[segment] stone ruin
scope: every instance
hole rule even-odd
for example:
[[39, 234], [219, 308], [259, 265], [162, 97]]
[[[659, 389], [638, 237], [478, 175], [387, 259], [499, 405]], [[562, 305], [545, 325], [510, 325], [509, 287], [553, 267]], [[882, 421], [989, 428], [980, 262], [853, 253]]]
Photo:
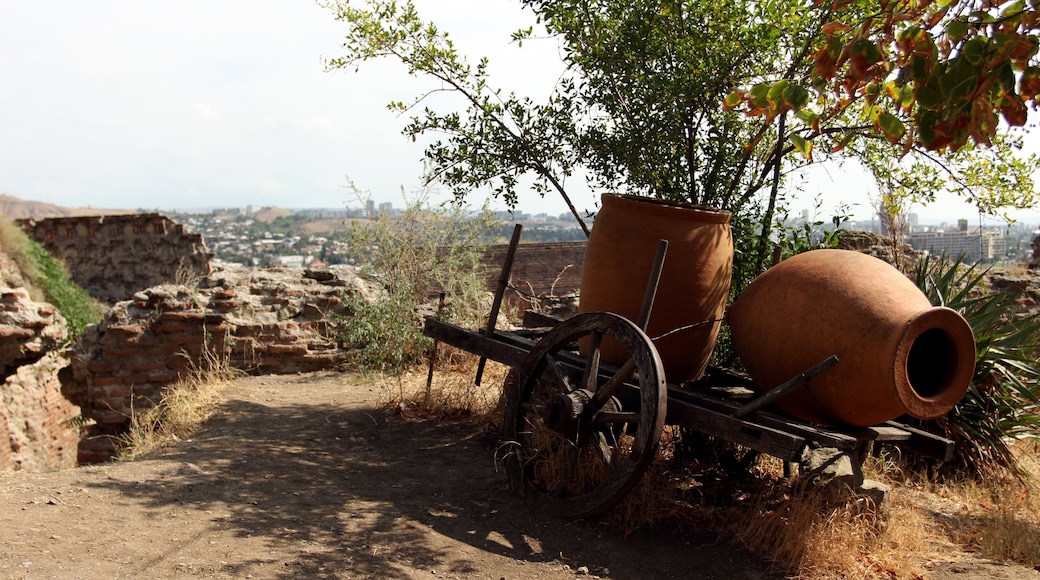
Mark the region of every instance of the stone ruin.
[[217, 271], [197, 286], [161, 285], [137, 293], [129, 300], [115, 304], [99, 325], [90, 327], [72, 351], [71, 364], [60, 372], [63, 394], [82, 410], [83, 417], [92, 421], [79, 445], [79, 463], [90, 463], [109, 460], [115, 453], [115, 438], [128, 429], [133, 413], [152, 407], [162, 399], [166, 387], [204, 364], [204, 358], [225, 361], [229, 367], [253, 374], [293, 373], [338, 368], [349, 354], [337, 340], [336, 318], [349, 315], [344, 302], [352, 294], [368, 300], [377, 300], [382, 288], [347, 269], [313, 271], [284, 268], [253, 268], [235, 267]]
[[67, 322], [51, 304], [33, 301], [25, 289], [0, 285], [0, 366], [2, 381], [0, 391], [0, 470], [46, 471], [74, 467], [77, 463], [78, 432], [75, 423], [79, 410], [62, 395], [56, 371], [67, 363], [60, 352], [68, 331]]
[[[236, 268], [217, 270], [193, 286], [165, 283], [135, 290], [112, 308], [100, 325], [90, 327], [76, 346], [64, 352], [65, 322], [51, 305], [35, 302], [6, 275], [0, 287], [0, 364], [6, 380], [0, 412], [0, 437], [7, 433], [9, 445], [0, 444], [0, 469], [51, 470], [110, 459], [115, 451], [114, 438], [125, 431], [132, 415], [158, 402], [168, 386], [199, 365], [204, 356], [223, 358], [230, 366], [252, 373], [288, 373], [336, 368], [345, 362], [350, 353], [338, 342], [335, 321], [348, 314], [344, 304], [351, 294], [378, 301], [381, 287], [345, 269], [313, 271], [282, 268]], [[584, 243], [522, 245], [513, 268], [512, 283], [521, 302], [533, 296], [573, 301], [580, 279]], [[841, 247], [909, 264], [918, 256], [907, 244], [893, 249], [890, 238], [857, 232], [842, 235]], [[1023, 308], [1035, 308], [1040, 298], [1040, 272], [1025, 269], [991, 276], [993, 288], [1024, 287]], [[492, 288], [502, 262], [504, 247], [494, 247], [484, 255]], [[187, 244], [184, 251], [199, 256], [199, 245]], [[81, 440], [77, 425], [90, 421]], [[77, 227], [90, 222], [76, 218]], [[166, 232], [179, 230], [166, 224]]]
[[1040, 269], [1040, 236], [1038, 236], [1031, 242], [1032, 253], [1029, 261], [1027, 265], [1028, 269]]

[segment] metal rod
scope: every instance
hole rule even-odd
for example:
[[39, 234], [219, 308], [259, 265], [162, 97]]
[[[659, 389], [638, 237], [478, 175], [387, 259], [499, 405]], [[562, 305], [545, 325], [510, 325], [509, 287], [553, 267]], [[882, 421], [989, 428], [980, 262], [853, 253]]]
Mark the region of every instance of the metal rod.
[[[425, 398], [424, 405], [428, 406], [431, 395], [431, 389], [437, 353], [438, 352], [439, 340], [435, 338], [429, 357], [428, 374], [426, 384]], [[440, 320], [445, 303], [445, 292], [439, 292], [438, 306], [435, 319]]]
[[837, 364], [839, 359], [833, 355], [809, 369], [757, 398], [733, 412], [730, 417], [740, 418], [755, 412], [767, 406], [796, 388], [806, 383], [812, 378]]
[[645, 331], [647, 327], [655, 299], [659, 284], [668, 247], [668, 240], [660, 239], [655, 258], [648, 282], [637, 324], [641, 330]]
[[[522, 230], [522, 224], [515, 224], [513, 232], [507, 251], [500, 275], [498, 279], [494, 297], [485, 332], [485, 336], [490, 337], [494, 335], [496, 322], [508, 283], [515, 254]], [[482, 356], [479, 361], [474, 383], [476, 386], [480, 386], [487, 358]]]

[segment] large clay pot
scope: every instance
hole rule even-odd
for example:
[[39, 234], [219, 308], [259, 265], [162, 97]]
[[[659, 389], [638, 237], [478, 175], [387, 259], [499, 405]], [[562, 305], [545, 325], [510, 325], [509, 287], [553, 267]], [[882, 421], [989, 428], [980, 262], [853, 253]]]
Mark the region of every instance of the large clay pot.
[[[658, 290], [646, 333], [652, 338], [686, 326], [696, 325], [655, 341], [669, 382], [679, 383], [699, 377], [707, 366], [718, 332], [730, 285], [733, 249], [728, 212], [705, 207], [631, 196], [602, 195], [602, 207], [594, 222], [584, 259], [580, 291], [579, 312], [609, 311], [637, 322], [660, 239], [666, 239], [669, 244]], [[605, 343], [602, 348], [603, 361], [621, 365], [627, 358], [626, 352], [617, 343]]]
[[792, 416], [814, 423], [869, 426], [907, 414], [924, 420], [945, 414], [963, 397], [973, 375], [976, 350], [971, 326], [954, 310], [934, 306], [910, 280], [886, 262], [857, 252], [827, 249], [808, 252], [790, 258], [760, 275], [737, 299], [727, 313], [734, 347], [757, 386], [766, 392], [835, 354], [839, 363], [778, 400], [776, 404]]

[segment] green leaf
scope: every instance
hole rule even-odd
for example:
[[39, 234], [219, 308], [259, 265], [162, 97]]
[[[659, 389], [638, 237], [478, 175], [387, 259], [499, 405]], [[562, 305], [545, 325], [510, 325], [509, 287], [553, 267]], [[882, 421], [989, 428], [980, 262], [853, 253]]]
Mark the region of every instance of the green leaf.
[[751, 97], [751, 101], [753, 105], [760, 108], [764, 108], [768, 107], [768, 94], [770, 90], [770, 85], [764, 83], [756, 85], [749, 90], [748, 93]]
[[899, 142], [905, 133], [905, 125], [899, 118], [887, 112], [882, 112], [877, 119], [878, 126], [888, 141], [893, 144]]
[[985, 37], [977, 37], [965, 43], [962, 49], [962, 55], [967, 62], [976, 67], [980, 66], [987, 60], [988, 56], [989, 40]]
[[953, 42], [959, 42], [964, 39], [969, 28], [967, 22], [961, 19], [957, 19], [949, 23], [946, 30], [947, 35]]
[[975, 87], [977, 75], [977, 71], [965, 57], [956, 57], [946, 73], [940, 79], [940, 84], [945, 102], [963, 101]]
[[936, 134], [934, 130], [934, 125], [938, 120], [938, 116], [936, 112], [932, 110], [924, 110], [920, 115], [917, 123], [918, 129], [918, 138], [925, 147], [930, 147], [936, 138]]
[[796, 117], [803, 123], [808, 126], [812, 126], [820, 120], [820, 116], [812, 110], [806, 108], [802, 108], [796, 112]]
[[772, 84], [769, 89], [767, 95], [768, 100], [776, 109], [782, 105], [784, 92], [789, 88], [790, 82], [784, 79], [782, 79]]
[[795, 149], [806, 159], [812, 161], [812, 142], [804, 138], [797, 134], [791, 134], [790, 137], [791, 142]]
[[791, 85], [784, 90], [782, 97], [784, 104], [796, 111], [800, 110], [808, 104], [810, 95], [807, 89], [800, 85]]
[[929, 84], [919, 88], [916, 93], [916, 102], [922, 107], [929, 110], [937, 110], [941, 105], [943, 101], [943, 94], [939, 89]]
[[726, 97], [723, 104], [726, 109], [731, 109], [737, 107], [743, 100], [744, 94], [739, 91], [733, 91]]

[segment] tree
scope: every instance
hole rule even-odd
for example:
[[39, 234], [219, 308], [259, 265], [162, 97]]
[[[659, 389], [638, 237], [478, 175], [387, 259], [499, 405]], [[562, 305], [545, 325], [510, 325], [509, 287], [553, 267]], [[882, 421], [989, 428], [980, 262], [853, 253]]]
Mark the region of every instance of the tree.
[[[817, 4], [817, 10], [831, 18], [821, 29], [812, 67], [774, 82], [807, 83], [819, 94], [814, 108], [809, 102], [793, 103], [792, 110], [803, 113], [810, 124], [857, 106], [872, 126], [890, 142], [906, 149], [916, 146], [932, 151], [958, 150], [970, 140], [976, 145], [992, 145], [1002, 121], [1010, 126], [1025, 126], [1029, 104], [1035, 109], [1040, 88], [1040, 68], [1036, 67], [1040, 30], [1040, 15], [1035, 4], [1021, 0], [944, 0], [936, 1], [890, 0], [863, 2], [834, 0]], [[762, 86], [732, 96], [731, 105], [742, 101], [755, 114], [775, 115], [779, 106], [760, 97], [770, 90]]]
[[[900, 89], [888, 100], [905, 108], [911, 98], [920, 112], [915, 136], [942, 130], [925, 107], [928, 83], [913, 76], [916, 51], [903, 59], [883, 46], [886, 38], [906, 44], [909, 32], [902, 33], [900, 4], [865, 0], [823, 4], [807, 0], [778, 0], [752, 3], [675, 0], [523, 0], [549, 32], [559, 38], [568, 71], [547, 103], [539, 103], [491, 88], [484, 58], [473, 67], [457, 52], [448, 34], [420, 19], [412, 3], [383, 0], [330, 0], [329, 6], [348, 27], [343, 56], [327, 62], [331, 69], [353, 67], [373, 57], [392, 56], [406, 65], [411, 74], [433, 77], [447, 90], [464, 97], [461, 109], [439, 112], [424, 107], [404, 129], [405, 135], [439, 134], [443, 137], [427, 147], [428, 180], [444, 183], [460, 199], [475, 187], [491, 184], [496, 195], [515, 205], [521, 174], [534, 174], [537, 193], [558, 192], [587, 232], [563, 185], [578, 167], [586, 169], [595, 188], [714, 205], [734, 212], [740, 276], [752, 276], [763, 267], [786, 173], [803, 164], [836, 155], [856, 158], [870, 169], [884, 166], [909, 180], [926, 166], [953, 176], [954, 189], [976, 200], [980, 210], [1032, 203], [1032, 182], [996, 179], [1011, 158], [975, 147], [959, 148], [960, 162], [907, 137], [912, 110], [887, 111], [882, 105], [884, 88]], [[402, 112], [417, 111], [426, 95], [390, 106]], [[513, 35], [517, 42], [528, 40], [534, 32], [528, 28]], [[880, 84], [881, 70], [892, 70], [896, 80]], [[832, 64], [827, 59], [836, 43], [845, 43]], [[1013, 173], [1027, 177], [1034, 160]], [[938, 76], [940, 89], [958, 78]], [[950, 62], [962, 57], [954, 51], [946, 53]]]
[[[410, 137], [434, 132], [444, 137], [427, 147], [428, 179], [443, 182], [461, 199], [476, 186], [492, 183], [495, 194], [515, 204], [519, 176], [527, 171], [536, 175], [535, 190], [542, 194], [553, 189], [563, 196], [577, 219], [582, 222], [562, 185], [578, 166], [588, 169], [593, 187], [713, 205], [750, 214], [733, 222], [750, 228], [773, 221], [770, 211], [761, 219], [753, 196], [778, 179], [785, 151], [776, 146], [786, 135], [766, 133], [763, 121], [723, 109], [721, 102], [737, 83], [755, 76], [762, 66], [789, 67], [789, 61], [776, 55], [792, 53], [806, 63], [811, 55], [807, 31], [822, 24], [805, 15], [804, 2], [793, 0], [772, 4], [635, 0], [631, 2], [525, 2], [542, 20], [549, 33], [562, 37], [568, 72], [545, 105], [489, 88], [486, 59], [471, 67], [455, 49], [449, 36], [419, 18], [412, 3], [371, 0], [359, 4], [343, 1], [331, 5], [339, 19], [349, 24], [342, 57], [327, 61], [329, 68], [348, 68], [375, 57], [392, 56], [404, 63], [412, 74], [430, 76], [464, 98], [464, 110], [444, 113], [425, 108], [403, 130]], [[427, 94], [411, 102], [391, 104], [398, 111], [414, 111]], [[515, 33], [518, 43], [530, 38], [531, 29]]]

